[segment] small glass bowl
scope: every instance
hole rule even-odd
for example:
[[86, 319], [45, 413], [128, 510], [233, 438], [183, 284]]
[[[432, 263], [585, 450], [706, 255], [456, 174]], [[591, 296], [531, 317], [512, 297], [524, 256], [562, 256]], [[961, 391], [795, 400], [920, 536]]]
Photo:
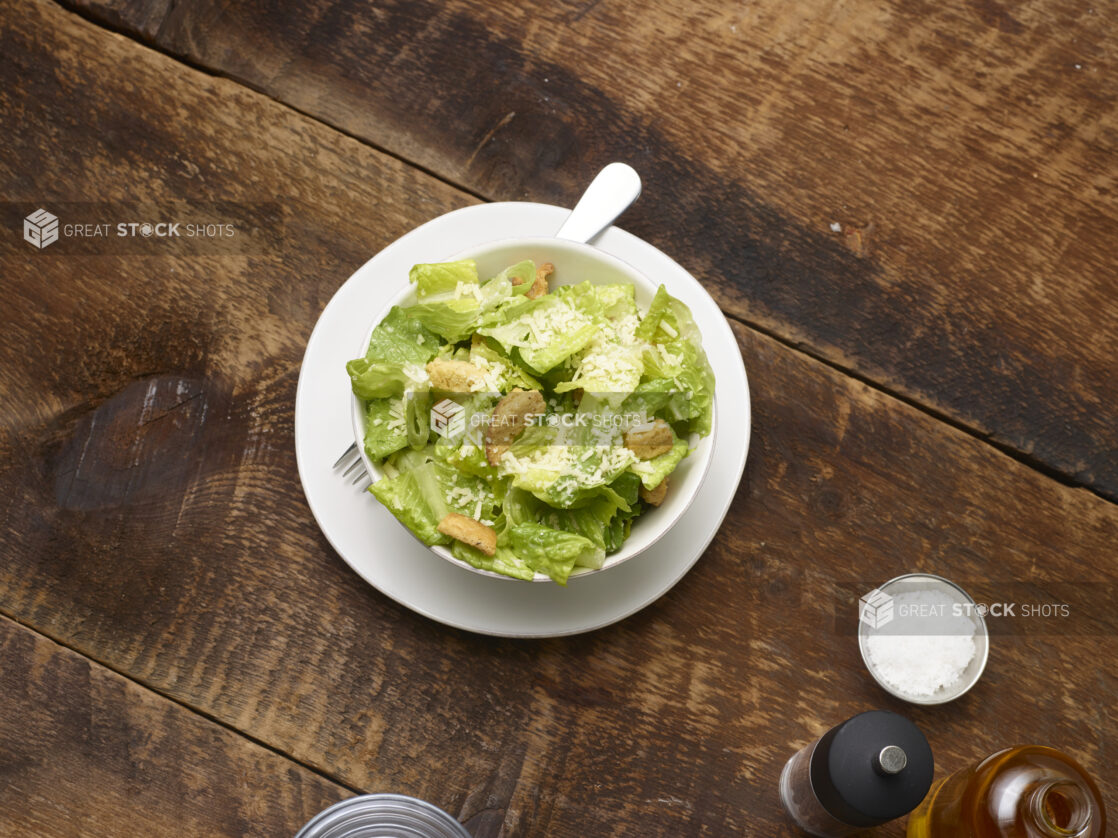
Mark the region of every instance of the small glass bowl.
[[320, 812], [299, 831], [294, 838], [472, 838], [463, 826], [446, 812], [420, 799], [398, 794], [383, 793], [358, 796], [341, 801]]
[[[974, 600], [960, 587], [947, 579], [933, 574], [914, 573], [900, 576], [888, 581], [863, 598], [859, 606], [858, 640], [862, 659], [873, 678], [883, 689], [900, 699], [917, 705], [936, 705], [949, 702], [963, 695], [977, 683], [985, 668], [989, 653], [989, 636], [983, 615]], [[885, 680], [872, 662], [868, 647], [869, 638], [876, 634], [910, 635], [949, 635], [958, 633], [957, 628], [964, 625], [967, 619], [974, 625], [975, 654], [958, 679], [928, 695], [915, 695], [902, 692]], [[947, 617], [925, 616], [899, 616], [887, 609], [895, 608], [894, 599], [902, 594], [932, 591], [946, 595], [953, 605], [959, 604], [961, 614]], [[876, 603], [869, 601], [873, 595], [878, 595]]]

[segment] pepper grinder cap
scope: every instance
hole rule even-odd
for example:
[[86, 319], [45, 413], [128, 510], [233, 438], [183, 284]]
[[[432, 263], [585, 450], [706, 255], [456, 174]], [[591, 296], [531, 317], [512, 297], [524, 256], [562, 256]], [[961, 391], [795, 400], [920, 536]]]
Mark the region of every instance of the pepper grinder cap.
[[855, 716], [831, 729], [818, 741], [811, 755], [809, 773], [812, 789], [817, 799], [835, 818], [849, 825], [863, 828], [874, 827], [907, 814], [923, 800], [931, 785], [934, 768], [933, 756], [927, 740], [914, 723], [902, 716], [886, 711], [868, 711]]

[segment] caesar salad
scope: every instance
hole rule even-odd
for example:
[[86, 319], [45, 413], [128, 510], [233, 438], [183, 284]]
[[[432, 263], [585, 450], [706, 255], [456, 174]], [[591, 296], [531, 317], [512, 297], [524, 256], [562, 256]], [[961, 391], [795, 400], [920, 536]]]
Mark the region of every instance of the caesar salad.
[[691, 450], [691, 442], [711, 432], [715, 380], [689, 308], [660, 286], [643, 313], [632, 282], [560, 284], [552, 288], [555, 266], [524, 260], [482, 281], [475, 261], [416, 264], [409, 274], [417, 295], [414, 305], [394, 306], [373, 330], [365, 354], [346, 365], [351, 384], [365, 414], [364, 451], [383, 474], [368, 490], [425, 545], [445, 545], [455, 557], [477, 568], [519, 579], [533, 579], [538, 572], [563, 585], [577, 568], [598, 568], [624, 545], [636, 520], [660, 505], [672, 490], [670, 476]]

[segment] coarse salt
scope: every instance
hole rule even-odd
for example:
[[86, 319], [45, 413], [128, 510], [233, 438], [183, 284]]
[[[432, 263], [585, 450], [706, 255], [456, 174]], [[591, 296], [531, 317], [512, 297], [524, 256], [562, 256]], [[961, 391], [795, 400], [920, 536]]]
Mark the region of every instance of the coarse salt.
[[[899, 594], [892, 598], [894, 613], [899, 615], [910, 614], [921, 616], [901, 617], [891, 624], [895, 633], [877, 632], [868, 636], [866, 643], [868, 658], [876, 673], [890, 686], [902, 694], [917, 697], [928, 697], [957, 683], [976, 654], [975, 625], [970, 619], [954, 613], [955, 600], [939, 591], [917, 591]], [[906, 633], [899, 633], [903, 622]]]

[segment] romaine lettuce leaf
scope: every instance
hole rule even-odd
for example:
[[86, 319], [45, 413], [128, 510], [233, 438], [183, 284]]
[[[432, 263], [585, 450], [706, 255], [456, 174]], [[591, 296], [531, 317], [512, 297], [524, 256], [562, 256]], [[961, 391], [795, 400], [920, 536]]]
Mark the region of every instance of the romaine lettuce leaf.
[[635, 287], [629, 283], [593, 285], [594, 292], [597, 298], [601, 313], [611, 320], [617, 320], [627, 316], [637, 315], [638, 311], [635, 298]]
[[422, 450], [428, 444], [430, 432], [430, 415], [431, 397], [428, 391], [417, 392], [409, 391], [404, 394], [403, 400], [407, 443], [412, 450]]
[[641, 504], [637, 504], [628, 512], [620, 510], [612, 517], [603, 532], [604, 548], [607, 556], [620, 550], [630, 534], [633, 521], [643, 510]]
[[712, 420], [714, 388], [714, 376], [703, 350], [687, 340], [680, 339], [666, 348], [677, 353], [681, 360], [681, 370], [672, 380], [676, 388], [673, 396], [665, 406], [666, 412], [664, 418], [671, 422], [686, 420], [689, 431], [704, 436], [710, 432]]
[[596, 550], [579, 555], [578, 563], [581, 567], [600, 568], [604, 562], [607, 551], [606, 533], [611, 521], [618, 513], [617, 506], [606, 498], [595, 498], [582, 507], [571, 509], [555, 509], [533, 498], [538, 505], [534, 518], [522, 523], [539, 523], [552, 528], [576, 534], [586, 539], [595, 545]]
[[529, 333], [529, 318], [535, 310], [545, 305], [542, 301], [547, 299], [547, 296], [528, 301], [525, 306], [521, 308], [517, 312], [479, 329], [478, 334], [491, 338], [499, 343], [506, 353], [511, 353], [514, 349], [526, 344]]
[[438, 524], [449, 512], [440, 484], [435, 462], [428, 462], [418, 467], [401, 473], [394, 477], [383, 477], [371, 486], [369, 490], [391, 513], [423, 542], [429, 546], [448, 543], [451, 539], [437, 531]]
[[391, 362], [371, 361], [365, 358], [358, 358], [347, 362], [346, 369], [350, 376], [352, 391], [360, 398], [366, 399], [385, 398], [401, 395], [407, 391], [416, 392], [425, 392], [429, 387], [429, 379], [424, 368], [416, 364], [400, 364]]
[[438, 523], [451, 511], [486, 523], [495, 518], [498, 499], [486, 480], [464, 473], [439, 460], [427, 459], [425, 454], [413, 451], [411, 457], [397, 456], [393, 462], [396, 476], [385, 477], [373, 484], [369, 491], [426, 544], [447, 544], [450, 539], [437, 531]]
[[700, 332], [688, 307], [676, 298], [670, 298], [669, 309], [680, 337], [683, 372], [677, 377], [690, 397], [690, 431], [705, 437], [711, 430], [715, 381], [714, 374], [702, 345]]
[[596, 545], [588, 539], [571, 532], [556, 529], [536, 523], [522, 523], [509, 527], [508, 532], [512, 548], [518, 557], [536, 571], [545, 573], [558, 584], [565, 585], [573, 569], [582, 559], [594, 561], [597, 553]]
[[609, 486], [623, 501], [629, 507], [636, 505], [639, 499], [639, 490], [641, 482], [639, 478], [630, 471], [622, 472]]
[[676, 437], [671, 450], [650, 460], [636, 462], [630, 466], [630, 471], [638, 476], [646, 489], [651, 490], [660, 484], [678, 465], [689, 454], [689, 447], [687, 441]]
[[467, 360], [492, 375], [497, 385], [497, 390], [502, 393], [507, 393], [517, 386], [527, 390], [543, 390], [543, 386], [539, 380], [530, 374], [524, 366], [503, 352], [496, 340], [485, 338], [476, 334], [471, 343]]
[[[464, 340], [481, 328], [507, 322], [529, 308], [532, 302], [524, 296], [527, 290], [524, 286], [514, 286], [511, 279], [522, 274], [534, 273], [534, 263], [525, 262], [512, 266], [483, 284], [478, 284], [475, 266], [470, 262], [473, 273], [465, 279], [461, 278], [469, 272], [461, 269], [440, 274], [434, 270], [438, 265], [416, 266], [431, 269], [419, 277], [420, 289], [425, 281], [432, 290], [427, 295], [420, 294], [418, 304], [406, 308], [407, 315], [419, 321], [428, 329], [452, 343]], [[450, 263], [461, 266], [466, 263]]]
[[555, 386], [555, 392], [562, 393], [578, 389], [604, 397], [609, 404], [618, 406], [637, 388], [644, 371], [641, 346], [609, 341], [596, 341], [578, 356], [576, 369], [571, 379]]
[[[686, 421], [690, 432], [705, 436], [711, 428], [715, 382], [713, 372], [702, 346], [701, 335], [690, 311], [685, 304], [673, 297], [661, 286], [637, 331], [638, 336], [652, 344], [643, 352], [644, 378], [641, 386], [659, 379], [670, 379], [675, 389], [675, 397], [665, 400], [666, 411], [664, 417], [672, 422]], [[645, 391], [664, 391], [663, 386], [659, 384]]]
[[354, 394], [363, 399], [379, 399], [402, 395], [409, 379], [400, 364], [370, 361], [363, 358], [348, 361], [346, 368], [351, 380], [351, 387]]
[[485, 454], [484, 448], [474, 440], [468, 438], [460, 439], [450, 439], [446, 437], [439, 437], [431, 448], [434, 452], [436, 457], [457, 469], [467, 474], [479, 477], [491, 482], [498, 479], [497, 468], [488, 464]]
[[388, 458], [385, 464], [386, 472], [393, 476], [397, 473], [401, 473], [412, 470], [426, 464], [433, 459], [430, 450], [416, 451], [409, 448], [405, 448]]
[[683, 355], [673, 350], [673, 344], [661, 344], [647, 344], [643, 345], [642, 360], [645, 380], [666, 379], [671, 380], [683, 372], [684, 359]]
[[352, 390], [359, 397], [365, 399], [384, 398], [401, 395], [405, 390], [423, 390], [427, 388], [424, 366], [439, 350], [439, 337], [416, 321], [410, 320], [401, 307], [393, 307], [383, 321], [374, 328], [364, 357], [347, 362], [347, 371], [351, 379]]
[[690, 422], [692, 408], [691, 399], [678, 380], [658, 378], [642, 382], [633, 393], [622, 404], [618, 412], [628, 416], [643, 416], [649, 418], [657, 417], [665, 419], [670, 424]]
[[581, 555], [578, 561], [578, 565], [594, 568], [601, 567], [606, 555], [620, 548], [623, 539], [611, 538], [613, 521], [621, 517], [630, 518], [636, 512], [621, 512], [613, 501], [601, 496], [590, 499], [584, 506], [571, 509], [555, 509], [524, 490], [510, 489], [504, 500], [504, 510], [508, 526], [537, 523], [582, 536], [595, 545], [594, 552]]
[[448, 510], [492, 526], [498, 515], [500, 498], [491, 482], [481, 477], [464, 472], [444, 462], [436, 460], [432, 463], [440, 481], [440, 486], [445, 504]]
[[503, 504], [503, 514], [508, 527], [521, 523], [539, 522], [542, 503], [528, 492], [517, 488], [510, 488], [505, 496]]
[[565, 509], [582, 506], [590, 499], [603, 497], [609, 500], [616, 506], [627, 510], [630, 506], [610, 485], [633, 461], [632, 457], [618, 458], [615, 450], [596, 451], [593, 456], [583, 460], [573, 457], [566, 470], [544, 487], [534, 487], [527, 485], [529, 481], [514, 481], [513, 484], [527, 489], [553, 507]]
[[[550, 295], [579, 311], [591, 319], [599, 319], [603, 317], [602, 300], [597, 289], [603, 286], [597, 286], [587, 281], [575, 284], [559, 286]], [[609, 295], [612, 301], [614, 295]]]
[[668, 307], [668, 303], [671, 298], [664, 285], [660, 285], [650, 305], [649, 309], [642, 318], [636, 332], [637, 336], [641, 339], [652, 343]]
[[[508, 354], [517, 349], [522, 360], [535, 374], [546, 373], [567, 358], [585, 348], [594, 338], [601, 327], [600, 308], [593, 293], [548, 294], [533, 300], [525, 300], [512, 319], [480, 328], [479, 332], [498, 341]], [[581, 286], [566, 286], [560, 290]], [[590, 290], [589, 283], [582, 283]]]
[[534, 262], [530, 260], [525, 260], [505, 268], [489, 281], [495, 281], [520, 279], [518, 293], [527, 293], [535, 279], [536, 273], [536, 267]]
[[637, 475], [625, 471], [608, 486], [583, 492], [583, 496], [573, 508], [558, 508], [534, 498], [540, 506], [535, 511], [535, 520], [557, 529], [574, 532], [592, 541], [598, 548], [592, 560], [580, 559], [579, 564], [591, 567], [600, 567], [606, 556], [618, 551], [628, 537], [633, 519], [644, 509], [637, 497], [641, 481]]
[[474, 567], [523, 580], [532, 580], [536, 571], [520, 558], [511, 547], [504, 543], [499, 536], [496, 554], [491, 557], [472, 547], [461, 542], [455, 541], [450, 548], [452, 555]]
[[408, 445], [403, 399], [395, 399], [383, 398], [370, 400], [367, 404], [364, 446], [367, 456], [373, 460], [380, 460]]
[[[613, 497], [609, 485], [635, 461], [635, 455], [623, 446], [620, 419], [605, 402], [587, 394], [583, 399], [576, 414], [564, 416], [554, 424], [549, 421], [529, 426], [513, 443], [500, 465], [501, 473], [510, 476], [512, 486], [528, 491], [555, 507], [568, 508], [585, 503], [589, 499], [603, 494]], [[628, 507], [622, 499], [616, 498], [617, 504]]]
[[423, 366], [434, 357], [439, 348], [439, 337], [417, 320], [409, 318], [404, 310], [398, 306], [394, 306], [387, 315], [373, 330], [365, 355], [366, 360], [373, 362], [384, 362], [402, 365], [409, 363]]
[[455, 343], [469, 337], [475, 329], [481, 310], [481, 306], [477, 299], [471, 296], [465, 296], [430, 302], [420, 303], [406, 308], [406, 313], [434, 333], [451, 343]]
[[409, 272], [409, 280], [417, 286], [417, 299], [421, 302], [431, 297], [453, 293], [460, 284], [477, 285], [479, 280], [475, 261], [471, 259], [454, 262], [420, 264], [414, 265]]

